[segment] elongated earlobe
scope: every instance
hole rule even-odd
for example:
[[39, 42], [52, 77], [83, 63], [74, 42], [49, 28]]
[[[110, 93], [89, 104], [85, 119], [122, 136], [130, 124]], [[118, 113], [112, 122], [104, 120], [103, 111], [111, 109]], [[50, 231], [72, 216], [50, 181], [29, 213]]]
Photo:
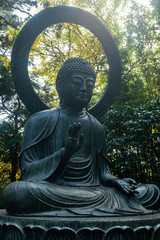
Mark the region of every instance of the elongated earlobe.
[[64, 99], [62, 97], [58, 97], [60, 98], [60, 106], [62, 107], [64, 104]]

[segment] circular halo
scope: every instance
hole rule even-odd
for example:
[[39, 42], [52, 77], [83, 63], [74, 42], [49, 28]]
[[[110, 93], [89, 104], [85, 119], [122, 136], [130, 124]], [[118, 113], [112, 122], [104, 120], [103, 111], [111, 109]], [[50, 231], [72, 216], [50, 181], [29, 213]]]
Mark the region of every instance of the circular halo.
[[23, 102], [30, 112], [33, 113], [44, 110], [49, 108], [46, 104], [42, 102], [35, 92], [32, 86], [28, 73], [28, 59], [30, 50], [34, 42], [37, 37], [43, 30], [52, 25], [60, 23], [71, 23], [78, 24], [86, 28], [92, 32], [99, 40], [103, 46], [108, 58], [109, 66], [109, 73], [108, 82], [103, 94], [103, 95], [100, 99], [94, 106], [89, 109], [89, 113], [93, 115], [94, 117], [99, 118], [107, 111], [115, 99], [117, 95], [120, 86], [121, 76], [121, 64], [120, 59], [119, 52], [116, 45], [114, 40], [109, 31], [105, 26], [98, 18], [91, 14], [81, 9], [75, 7], [63, 6], [59, 6], [46, 9], [37, 14], [27, 22], [20, 32], [15, 42], [12, 52], [12, 60], [11, 62], [12, 74], [15, 85], [16, 90], [20, 97]]

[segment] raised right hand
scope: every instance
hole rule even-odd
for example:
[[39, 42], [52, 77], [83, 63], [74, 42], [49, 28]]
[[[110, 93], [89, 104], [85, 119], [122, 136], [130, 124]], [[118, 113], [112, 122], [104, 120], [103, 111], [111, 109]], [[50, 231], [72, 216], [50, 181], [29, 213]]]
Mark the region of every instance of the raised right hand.
[[80, 149], [83, 143], [83, 134], [82, 134], [78, 137], [79, 130], [81, 129], [81, 125], [78, 121], [78, 123], [75, 122], [74, 124], [69, 126], [68, 133], [68, 137], [66, 141], [65, 148], [65, 153], [70, 156], [76, 152]]

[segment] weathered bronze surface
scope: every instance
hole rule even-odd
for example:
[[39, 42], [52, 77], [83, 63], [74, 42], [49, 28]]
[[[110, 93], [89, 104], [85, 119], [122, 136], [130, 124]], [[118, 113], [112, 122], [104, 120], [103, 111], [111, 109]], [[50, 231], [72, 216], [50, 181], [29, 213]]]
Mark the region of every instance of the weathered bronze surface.
[[[113, 101], [118, 91], [120, 80], [120, 63], [119, 54], [115, 44], [111, 36], [103, 25], [94, 16], [76, 8], [66, 7], [60, 7], [56, 8], [50, 8], [42, 12], [28, 22], [17, 39], [13, 50], [12, 61], [12, 69], [17, 91], [26, 105], [33, 114], [28, 121], [25, 127], [22, 145], [21, 159], [20, 162], [22, 174], [21, 182], [12, 183], [4, 190], [4, 200], [8, 214], [20, 216], [103, 216], [117, 216], [149, 214], [153, 212], [143, 207], [152, 208], [156, 208], [159, 200], [159, 189], [153, 185], [138, 185], [133, 179], [120, 179], [110, 173], [109, 166], [109, 161], [106, 157], [105, 148], [105, 136], [103, 128], [96, 118], [100, 117], [109, 107]], [[86, 60], [79, 58], [71, 58], [66, 61], [60, 70], [57, 76], [56, 86], [60, 100], [60, 106], [50, 110], [35, 94], [31, 85], [27, 69], [27, 63], [30, 48], [36, 36], [44, 29], [48, 26], [55, 23], [65, 22], [69, 22], [78, 23], [86, 27], [96, 34], [102, 43], [107, 53], [109, 61], [110, 69], [109, 81], [104, 95], [98, 104], [88, 111], [86, 110], [92, 96], [93, 91], [96, 79], [96, 74], [94, 70]], [[29, 27], [33, 24], [33, 28]]]
[[60, 240], [120, 240], [159, 240], [160, 232], [160, 213], [152, 215], [131, 216], [115, 217], [74, 217], [24, 217], [10, 216], [6, 214], [5, 210], [0, 210], [0, 239], [5, 240], [10, 240], [8, 239], [17, 240], [49, 240], [53, 239]]
[[[39, 112], [32, 115], [28, 121], [25, 127], [22, 145], [21, 162], [22, 177], [20, 182], [12, 183], [4, 190], [4, 198], [7, 212], [11, 215], [35, 216], [39, 215], [46, 216], [111, 216], [145, 214], [153, 213], [152, 211], [145, 209], [136, 198], [136, 193], [140, 188], [133, 179], [120, 179], [110, 173], [105, 151], [105, 136], [103, 128], [99, 122], [85, 110], [92, 96], [93, 91], [96, 79], [96, 73], [86, 60], [79, 58], [70, 58], [64, 63], [57, 76], [56, 86], [60, 100], [60, 107]], [[145, 194], [145, 204], [150, 197]], [[159, 192], [155, 192], [154, 197], [159, 196]], [[155, 204], [156, 198], [153, 201], [150, 205]]]

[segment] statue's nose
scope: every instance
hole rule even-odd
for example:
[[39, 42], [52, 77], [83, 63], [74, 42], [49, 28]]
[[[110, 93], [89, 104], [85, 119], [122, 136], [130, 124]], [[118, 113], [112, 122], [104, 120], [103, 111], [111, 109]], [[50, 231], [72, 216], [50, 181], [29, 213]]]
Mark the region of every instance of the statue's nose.
[[84, 79], [81, 83], [81, 91], [87, 91], [87, 87], [86, 82]]

